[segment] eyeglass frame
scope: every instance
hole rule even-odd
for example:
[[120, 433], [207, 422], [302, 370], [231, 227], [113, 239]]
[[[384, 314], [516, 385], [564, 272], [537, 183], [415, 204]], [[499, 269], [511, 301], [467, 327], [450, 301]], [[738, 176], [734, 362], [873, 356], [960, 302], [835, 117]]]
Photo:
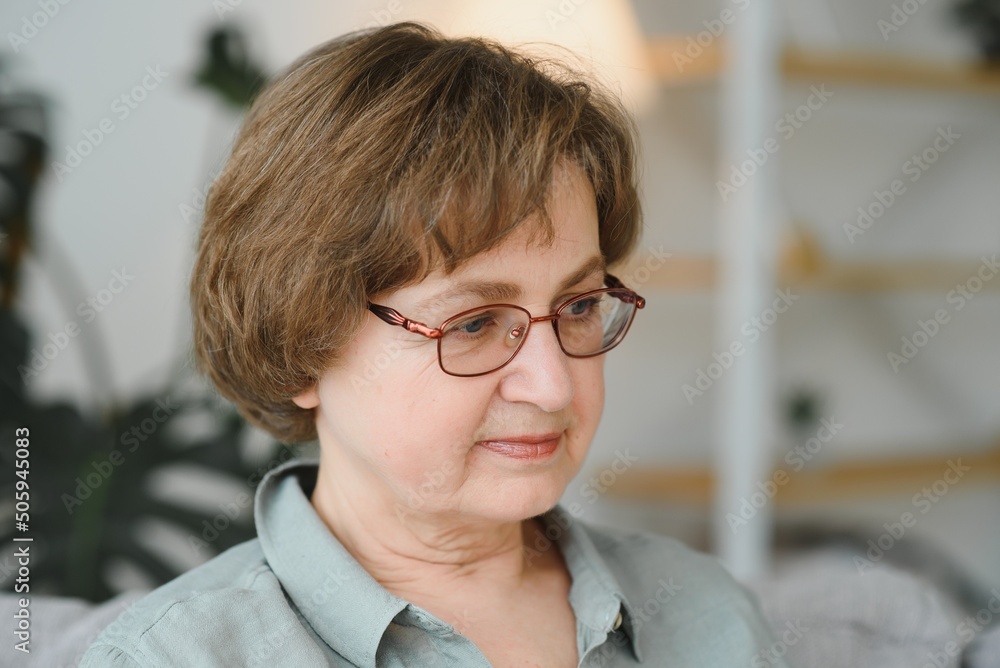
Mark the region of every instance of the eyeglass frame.
[[[522, 349], [532, 325], [536, 322], [551, 321], [560, 348], [568, 357], [580, 359], [598, 356], [608, 352], [619, 345], [629, 330], [638, 310], [644, 308], [646, 300], [633, 290], [629, 289], [615, 276], [605, 273], [604, 280], [606, 287], [585, 292], [571, 297], [558, 306], [552, 314], [533, 317], [529, 311], [521, 306], [513, 304], [492, 304], [475, 307], [449, 317], [436, 329], [407, 318], [391, 307], [367, 302], [368, 309], [381, 320], [390, 325], [403, 327], [409, 331], [437, 341], [437, 354], [439, 366], [445, 374], [457, 377], [476, 377], [495, 372], [509, 364]], [[474, 374], [459, 374], [450, 372], [444, 368], [441, 350], [441, 342], [448, 324], [459, 318], [474, 312], [498, 307], [518, 309], [528, 315], [528, 322], [514, 352], [505, 362], [490, 370]], [[575, 301], [597, 294], [623, 291], [626, 294], [622, 301], [635, 304], [628, 321], [612, 345], [598, 352], [584, 355], [578, 355], [567, 352], [560, 337], [557, 322], [563, 309]]]

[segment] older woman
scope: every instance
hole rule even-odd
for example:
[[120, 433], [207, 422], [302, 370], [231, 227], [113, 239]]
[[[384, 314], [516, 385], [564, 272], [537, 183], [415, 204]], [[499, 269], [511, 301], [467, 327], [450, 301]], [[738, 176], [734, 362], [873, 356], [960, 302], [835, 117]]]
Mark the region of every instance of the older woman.
[[196, 357], [219, 389], [247, 418], [286, 443], [319, 439], [320, 461], [293, 461], [269, 473], [257, 489], [255, 515], [259, 538], [234, 548], [152, 593], [101, 636], [87, 653], [83, 666], [718, 666], [750, 665], [766, 656], [772, 641], [754, 602], [714, 561], [664, 537], [588, 526], [557, 503], [582, 464], [603, 412], [605, 353], [620, 343], [645, 300], [608, 272], [632, 249], [640, 231], [633, 125], [614, 97], [554, 63], [539, 63], [488, 41], [445, 39], [428, 27], [407, 23], [343, 37], [309, 52], [269, 86], [251, 108], [228, 165], [211, 190], [192, 280]]

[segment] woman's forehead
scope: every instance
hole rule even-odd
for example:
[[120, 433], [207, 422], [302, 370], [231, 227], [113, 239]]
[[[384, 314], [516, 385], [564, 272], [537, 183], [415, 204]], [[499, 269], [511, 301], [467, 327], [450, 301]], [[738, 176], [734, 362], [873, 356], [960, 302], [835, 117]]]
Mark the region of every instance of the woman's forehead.
[[[530, 276], [514, 275], [500, 267], [494, 267], [483, 272], [470, 267], [464, 275], [453, 274], [449, 277], [431, 277], [409, 289], [408, 301], [414, 299], [410, 308], [416, 313], [435, 313], [473, 303], [516, 303], [524, 298], [530, 289], [539, 284], [541, 276], [536, 274]], [[551, 277], [546, 283], [550, 283], [553, 294], [563, 293], [588, 280], [602, 280], [607, 268], [603, 256], [598, 253], [564, 266], [546, 268]], [[550, 285], [542, 285], [543, 290], [549, 291]]]

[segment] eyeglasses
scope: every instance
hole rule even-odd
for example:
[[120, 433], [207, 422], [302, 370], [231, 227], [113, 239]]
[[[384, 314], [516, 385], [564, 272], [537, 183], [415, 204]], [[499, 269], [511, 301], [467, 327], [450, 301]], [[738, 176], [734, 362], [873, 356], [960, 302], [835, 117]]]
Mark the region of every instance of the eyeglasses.
[[549, 315], [534, 317], [524, 308], [510, 304], [495, 304], [464, 311], [447, 319], [436, 329], [406, 318], [392, 308], [368, 302], [368, 308], [384, 322], [436, 340], [439, 366], [446, 374], [463, 377], [481, 376], [497, 370], [508, 364], [522, 347], [532, 324], [550, 320], [563, 353], [574, 358], [593, 357], [609, 351], [621, 342], [629, 329], [637, 310], [645, 307], [645, 299], [626, 287], [614, 276], [606, 273], [604, 281], [606, 288], [589, 291], [571, 298]]

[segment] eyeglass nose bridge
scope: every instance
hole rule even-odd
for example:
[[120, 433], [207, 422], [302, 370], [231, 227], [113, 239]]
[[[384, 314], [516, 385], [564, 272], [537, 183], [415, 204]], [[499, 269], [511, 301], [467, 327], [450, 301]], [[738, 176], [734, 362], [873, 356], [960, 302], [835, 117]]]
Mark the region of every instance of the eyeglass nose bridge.
[[561, 316], [558, 314], [549, 314], [549, 315], [534, 317], [529, 317], [529, 325], [538, 322], [549, 320], [556, 320]]
[[552, 321], [555, 334], [561, 349], [563, 344], [559, 338], [556, 321], [559, 319], [560, 315], [556, 313], [537, 317], [533, 317], [526, 311], [524, 312], [528, 314], [528, 322], [522, 325], [518, 324], [511, 328], [507, 333], [509, 340], [516, 341], [516, 349], [512, 356], [517, 354], [522, 346], [526, 337], [526, 332], [530, 329], [531, 325], [537, 322]]

